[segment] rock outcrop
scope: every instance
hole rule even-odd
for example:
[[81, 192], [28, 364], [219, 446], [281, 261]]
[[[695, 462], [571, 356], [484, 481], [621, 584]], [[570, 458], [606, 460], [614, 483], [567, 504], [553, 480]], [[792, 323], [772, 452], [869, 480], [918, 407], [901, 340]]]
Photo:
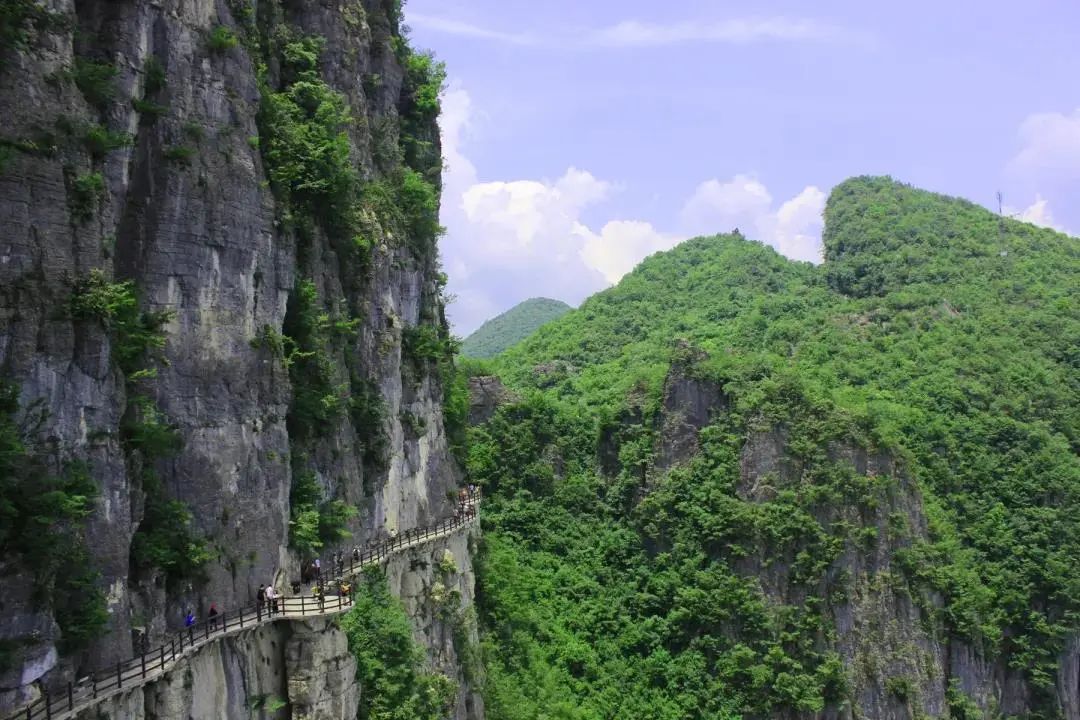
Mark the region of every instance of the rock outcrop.
[[483, 671], [477, 652], [479, 640], [475, 615], [472, 610], [475, 590], [475, 577], [471, 561], [478, 538], [478, 529], [469, 532], [450, 536], [410, 550], [392, 558], [387, 566], [387, 577], [392, 593], [401, 599], [412, 622], [416, 639], [426, 650], [429, 667], [453, 680], [458, 689], [454, 718], [462, 720], [481, 720], [484, 716], [483, 700], [479, 692]]
[[165, 676], [152, 683], [109, 699], [100, 705], [77, 715], [80, 720], [148, 720], [152, 718], [257, 718], [261, 720], [274, 720], [282, 718], [322, 720], [355, 717], [359, 690], [355, 682], [356, 662], [349, 653], [345, 636], [331, 620], [282, 621], [260, 627], [203, 647], [179, 663]]
[[[735, 564], [742, 575], [754, 578], [771, 604], [801, 607], [811, 595], [825, 599], [825, 613], [836, 633], [823, 647], [838, 653], [847, 672], [850, 702], [815, 717], [844, 719], [907, 720], [913, 717], [976, 717], [962, 714], [974, 708], [985, 717], [1025, 715], [1034, 692], [1022, 673], [979, 644], [950, 631], [941, 618], [942, 597], [908, 579], [899, 558], [913, 545], [931, 539], [922, 494], [904, 464], [888, 452], [866, 448], [853, 439], [840, 438], [827, 446], [827, 462], [849, 470], [866, 483], [866, 495], [857, 501], [834, 502], [815, 510], [815, 519], [825, 527], [848, 526], [859, 530], [847, 539], [818, 587], [794, 576], [797, 556], [777, 556], [763, 549], [743, 557]], [[686, 364], [675, 363], [667, 376], [659, 416], [653, 421], [657, 438], [650, 478], [679, 464], [692, 461], [698, 450], [698, 432], [728, 412], [728, 404], [716, 383], [695, 377]], [[747, 503], [767, 503], [786, 490], [797, 490], [807, 482], [807, 464], [794, 449], [790, 429], [782, 423], [771, 428], [748, 431], [742, 447], [735, 493]], [[1055, 690], [1065, 718], [1080, 718], [1080, 643], [1074, 637], [1063, 651]], [[641, 430], [641, 412], [623, 418], [629, 425], [609, 429], [609, 437]]]
[[470, 425], [479, 425], [485, 423], [492, 418], [499, 407], [516, 402], [520, 399], [505, 387], [497, 376], [478, 376], [469, 378], [468, 385], [470, 403], [468, 420]]

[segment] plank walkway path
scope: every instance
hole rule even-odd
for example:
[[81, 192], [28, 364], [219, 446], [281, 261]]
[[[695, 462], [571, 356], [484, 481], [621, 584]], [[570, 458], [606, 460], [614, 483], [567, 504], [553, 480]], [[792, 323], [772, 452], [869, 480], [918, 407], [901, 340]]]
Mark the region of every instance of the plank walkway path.
[[[274, 607], [255, 605], [236, 611], [224, 611], [214, 619], [205, 620], [173, 635], [162, 645], [106, 670], [101, 670], [75, 683], [70, 683], [60, 692], [48, 693], [24, 708], [6, 716], [5, 720], [64, 720], [93, 707], [110, 698], [153, 682], [170, 671], [181, 660], [205, 646], [245, 630], [276, 621], [335, 615], [345, 612], [353, 606], [353, 595], [330, 595], [325, 593], [319, 596], [278, 597]], [[473, 526], [478, 521], [480, 498], [476, 492], [460, 506], [459, 514], [428, 528], [411, 530], [380, 545], [350, 557], [339, 576], [355, 586], [355, 576], [365, 568], [377, 565], [403, 551], [455, 533], [463, 528]]]

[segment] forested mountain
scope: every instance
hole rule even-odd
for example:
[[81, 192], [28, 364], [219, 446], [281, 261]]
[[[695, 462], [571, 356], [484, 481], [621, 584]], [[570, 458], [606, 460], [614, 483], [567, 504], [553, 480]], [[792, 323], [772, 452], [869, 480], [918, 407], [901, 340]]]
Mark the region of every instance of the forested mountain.
[[569, 312], [572, 308], [564, 302], [546, 298], [532, 298], [518, 304], [509, 310], [487, 321], [464, 340], [461, 351], [464, 356], [475, 358], [491, 358], [528, 337], [543, 325]]
[[825, 262], [819, 266], [793, 262], [736, 234], [694, 239], [648, 259], [616, 285], [474, 372], [497, 373], [518, 397], [470, 432], [469, 470], [486, 491], [485, 540], [477, 582], [490, 718], [885, 718], [1080, 717], [1080, 253], [1077, 239], [1000, 217], [972, 203], [916, 190], [883, 177], [847, 180], [833, 191], [826, 209]]

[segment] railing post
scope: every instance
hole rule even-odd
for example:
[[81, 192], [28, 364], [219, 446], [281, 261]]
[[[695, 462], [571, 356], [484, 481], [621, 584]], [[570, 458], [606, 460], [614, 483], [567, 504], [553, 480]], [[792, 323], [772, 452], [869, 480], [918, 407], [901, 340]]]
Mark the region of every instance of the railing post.
[[300, 597], [301, 601], [301, 616], [305, 615], [306, 614], [305, 607], [305, 597], [302, 593]]
[[117, 687], [118, 689], [122, 688], [122, 670], [121, 663], [117, 661], [117, 675], [118, 673]]
[[46, 718], [51, 719], [52, 716], [51, 711], [51, 703], [49, 695], [46, 692], [44, 696], [45, 700], [46, 714]]
[[67, 686], [68, 694], [68, 707], [69, 711], [73, 709], [73, 687], [71, 682], [68, 682]]
[[142, 678], [145, 679], [146, 675], [146, 656], [144, 651], [141, 655], [141, 670]]
[[32, 713], [31, 706], [28, 705], [26, 708], [26, 720], [32, 720]]

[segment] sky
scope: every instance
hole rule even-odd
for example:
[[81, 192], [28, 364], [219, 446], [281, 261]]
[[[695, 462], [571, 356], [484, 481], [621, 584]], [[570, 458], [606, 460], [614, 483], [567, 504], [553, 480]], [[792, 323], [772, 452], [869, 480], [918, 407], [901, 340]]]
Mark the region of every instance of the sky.
[[996, 210], [1001, 191], [1007, 215], [1075, 234], [1080, 232], [1080, 47], [1080, 4], [1074, 0], [906, 0], [902, 2], [758, 0], [544, 0], [409, 0], [404, 11], [414, 46], [432, 51], [449, 70], [441, 121], [445, 161], [441, 253], [453, 301], [447, 309], [456, 334], [465, 336], [484, 321], [533, 296], [553, 297], [574, 304], [616, 282], [645, 257], [697, 235], [736, 229], [794, 259], [821, 262], [821, 212], [831, 188], [851, 175], [887, 175], [922, 188], [968, 198]]

